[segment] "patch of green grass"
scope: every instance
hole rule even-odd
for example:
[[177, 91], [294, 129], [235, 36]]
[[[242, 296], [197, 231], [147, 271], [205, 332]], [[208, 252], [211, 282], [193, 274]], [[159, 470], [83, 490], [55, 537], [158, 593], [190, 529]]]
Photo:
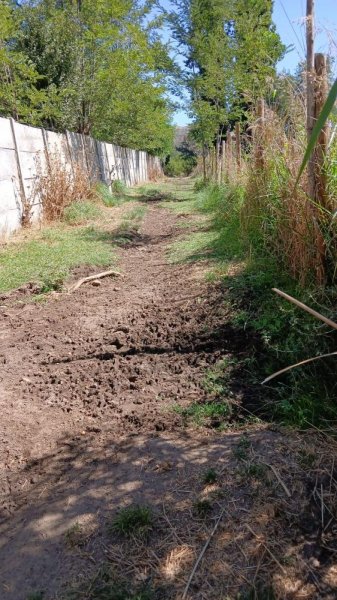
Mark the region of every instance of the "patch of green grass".
[[37, 592], [33, 592], [29, 594], [28, 593], [27, 600], [43, 600], [44, 596], [44, 592], [39, 591]]
[[111, 530], [127, 536], [146, 537], [148, 533], [152, 530], [154, 521], [152, 512], [150, 508], [146, 506], [133, 505], [128, 507], [127, 507], [120, 510], [110, 527]]
[[49, 227], [44, 229], [33, 239], [18, 243], [10, 243], [0, 251], [0, 291], [5, 292], [19, 287], [29, 282], [35, 282], [40, 285], [42, 290], [47, 291], [60, 288], [64, 280], [73, 268], [80, 265], [104, 266], [112, 264], [114, 260], [113, 250], [109, 234], [92, 227], [71, 229], [59, 227]]
[[216, 398], [220, 398], [226, 394], [228, 394], [230, 390], [229, 386], [231, 378], [231, 373], [234, 366], [236, 366], [238, 361], [233, 356], [229, 356], [218, 361], [214, 367], [206, 371], [202, 384], [203, 387], [206, 392]]
[[202, 191], [209, 186], [209, 182], [206, 178], [206, 180], [202, 179], [197, 179], [194, 184], [193, 189], [194, 191], [198, 193]]
[[230, 417], [231, 413], [231, 405], [224, 401], [220, 402], [199, 403], [197, 402], [193, 403], [187, 407], [183, 407], [179, 405], [174, 406], [174, 411], [181, 415], [186, 420], [190, 419], [196, 424], [201, 426], [210, 425], [216, 428], [220, 427], [222, 422]]
[[169, 256], [170, 261], [174, 263], [193, 262], [204, 260], [210, 260], [214, 258], [213, 246], [218, 234], [213, 231], [198, 231], [192, 233], [182, 240], [179, 240], [171, 245]]
[[126, 213], [126, 214], [124, 218], [125, 221], [141, 221], [144, 217], [146, 213], [146, 209], [147, 210], [145, 206], [137, 206], [132, 208]]
[[192, 198], [193, 199], [187, 199], [178, 201], [166, 200], [160, 204], [161, 206], [170, 210], [178, 215], [192, 215], [196, 213], [196, 200]]
[[92, 202], [88, 201], [79, 201], [73, 203], [69, 206], [65, 208], [63, 215], [63, 220], [70, 225], [82, 225], [95, 220], [102, 216], [102, 209], [96, 204]]
[[218, 475], [215, 469], [211, 468], [209, 468], [203, 475], [202, 480], [205, 485], [209, 485], [214, 484], [216, 483], [218, 479]]
[[134, 188], [134, 192], [145, 196], [153, 190], [161, 193], [163, 199], [174, 200], [179, 203], [181, 201], [189, 199], [195, 201], [195, 194], [193, 190], [193, 186], [194, 180], [190, 179], [176, 180], [172, 179], [168, 181], [151, 183], [150, 183], [138, 188]]
[[121, 180], [114, 180], [111, 185], [112, 191], [114, 194], [122, 196], [127, 194], [128, 189], [125, 183]]

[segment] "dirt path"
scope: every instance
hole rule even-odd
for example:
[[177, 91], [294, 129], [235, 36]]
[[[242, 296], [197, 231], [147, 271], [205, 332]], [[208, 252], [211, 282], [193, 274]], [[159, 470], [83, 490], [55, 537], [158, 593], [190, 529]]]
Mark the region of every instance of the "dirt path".
[[[283, 526], [285, 510], [294, 511], [303, 494], [303, 520], [310, 520], [315, 511], [302, 483], [306, 476], [296, 457], [297, 437], [271, 431], [264, 426], [255, 427], [244, 437], [239, 433], [217, 433], [217, 419], [210, 417], [211, 429], [184, 428], [182, 417], [171, 408], [175, 405], [185, 406], [208, 399], [203, 382], [207, 370], [226, 357], [244, 353], [249, 340], [243, 332], [231, 329], [221, 287], [205, 283], [205, 264], [170, 265], [167, 259], [167, 246], [182, 235], [176, 215], [151, 202], [142, 227], [119, 252], [120, 266], [124, 278], [102, 280], [100, 286], [84, 286], [73, 295], [61, 295], [44, 305], [30, 304], [1, 308], [1, 439], [2, 535], [0, 545], [0, 598], [4, 600], [24, 600], [28, 598], [61, 599], [180, 598], [194, 562], [221, 511], [226, 515], [213, 548], [196, 573], [186, 598], [233, 598], [243, 590], [259, 590], [261, 585], [273, 585], [286, 598], [335, 598], [334, 573], [324, 571], [325, 580], [314, 571], [319, 568], [312, 563], [309, 577], [305, 561], [318, 559], [312, 532], [289, 521]], [[117, 510], [131, 503], [147, 504], [153, 508], [156, 523], [150, 544], [129, 542], [111, 534], [109, 526]], [[151, 586], [153, 596], [133, 596], [130, 590]], [[130, 589], [118, 596], [115, 582], [126, 578]], [[111, 582], [110, 596], [92, 583], [99, 580]], [[216, 470], [216, 482], [202, 481], [206, 469]], [[102, 563], [113, 569], [113, 575], [97, 575]], [[297, 558], [309, 540], [313, 545], [307, 557]], [[209, 503], [207, 520], [201, 513], [204, 500]], [[67, 595], [75, 580], [80, 590]], [[334, 567], [329, 557], [323, 567]], [[277, 463], [277, 475], [268, 467]], [[275, 555], [289, 558], [281, 564]], [[237, 390], [241, 400], [248, 392]]]

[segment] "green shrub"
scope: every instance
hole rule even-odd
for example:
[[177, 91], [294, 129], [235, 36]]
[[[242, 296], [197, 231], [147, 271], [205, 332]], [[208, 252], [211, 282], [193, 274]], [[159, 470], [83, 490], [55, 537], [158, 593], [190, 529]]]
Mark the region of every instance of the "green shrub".
[[168, 161], [164, 168], [164, 172], [168, 177], [172, 177], [187, 176], [191, 174], [197, 163], [196, 156], [192, 153], [184, 153], [176, 151], [170, 156]]

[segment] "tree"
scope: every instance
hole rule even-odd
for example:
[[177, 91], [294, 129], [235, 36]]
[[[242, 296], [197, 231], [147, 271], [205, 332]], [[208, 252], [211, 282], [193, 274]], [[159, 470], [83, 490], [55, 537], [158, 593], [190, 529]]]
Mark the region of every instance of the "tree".
[[15, 30], [15, 21], [13, 9], [9, 2], [4, 1], [0, 3], [0, 113], [4, 116], [11, 116], [17, 119], [34, 124], [38, 124], [46, 108], [48, 103], [46, 95], [38, 89], [39, 81], [39, 76], [34, 65], [24, 53], [12, 48], [11, 44]]
[[243, 119], [247, 108], [260, 96], [264, 94], [270, 79], [275, 73], [275, 64], [285, 51], [272, 22], [272, 0], [199, 0], [171, 0], [176, 8], [176, 14], [167, 15], [172, 27], [173, 33], [184, 55], [187, 72], [184, 79], [190, 91], [190, 109], [194, 119], [194, 136], [204, 148], [208, 148], [214, 144], [219, 154], [220, 142], [226, 130], [235, 120]]

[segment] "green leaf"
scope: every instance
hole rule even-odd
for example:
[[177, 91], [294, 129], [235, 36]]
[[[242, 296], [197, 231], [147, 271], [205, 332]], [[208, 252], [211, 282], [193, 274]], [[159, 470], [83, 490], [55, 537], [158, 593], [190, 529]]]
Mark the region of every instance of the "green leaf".
[[325, 124], [330, 114], [333, 109], [335, 102], [337, 98], [337, 78], [330, 91], [326, 101], [317, 120], [312, 132], [310, 139], [308, 143], [302, 163], [296, 180], [295, 187], [296, 188], [305, 168], [306, 167], [313, 152], [319, 135]]

